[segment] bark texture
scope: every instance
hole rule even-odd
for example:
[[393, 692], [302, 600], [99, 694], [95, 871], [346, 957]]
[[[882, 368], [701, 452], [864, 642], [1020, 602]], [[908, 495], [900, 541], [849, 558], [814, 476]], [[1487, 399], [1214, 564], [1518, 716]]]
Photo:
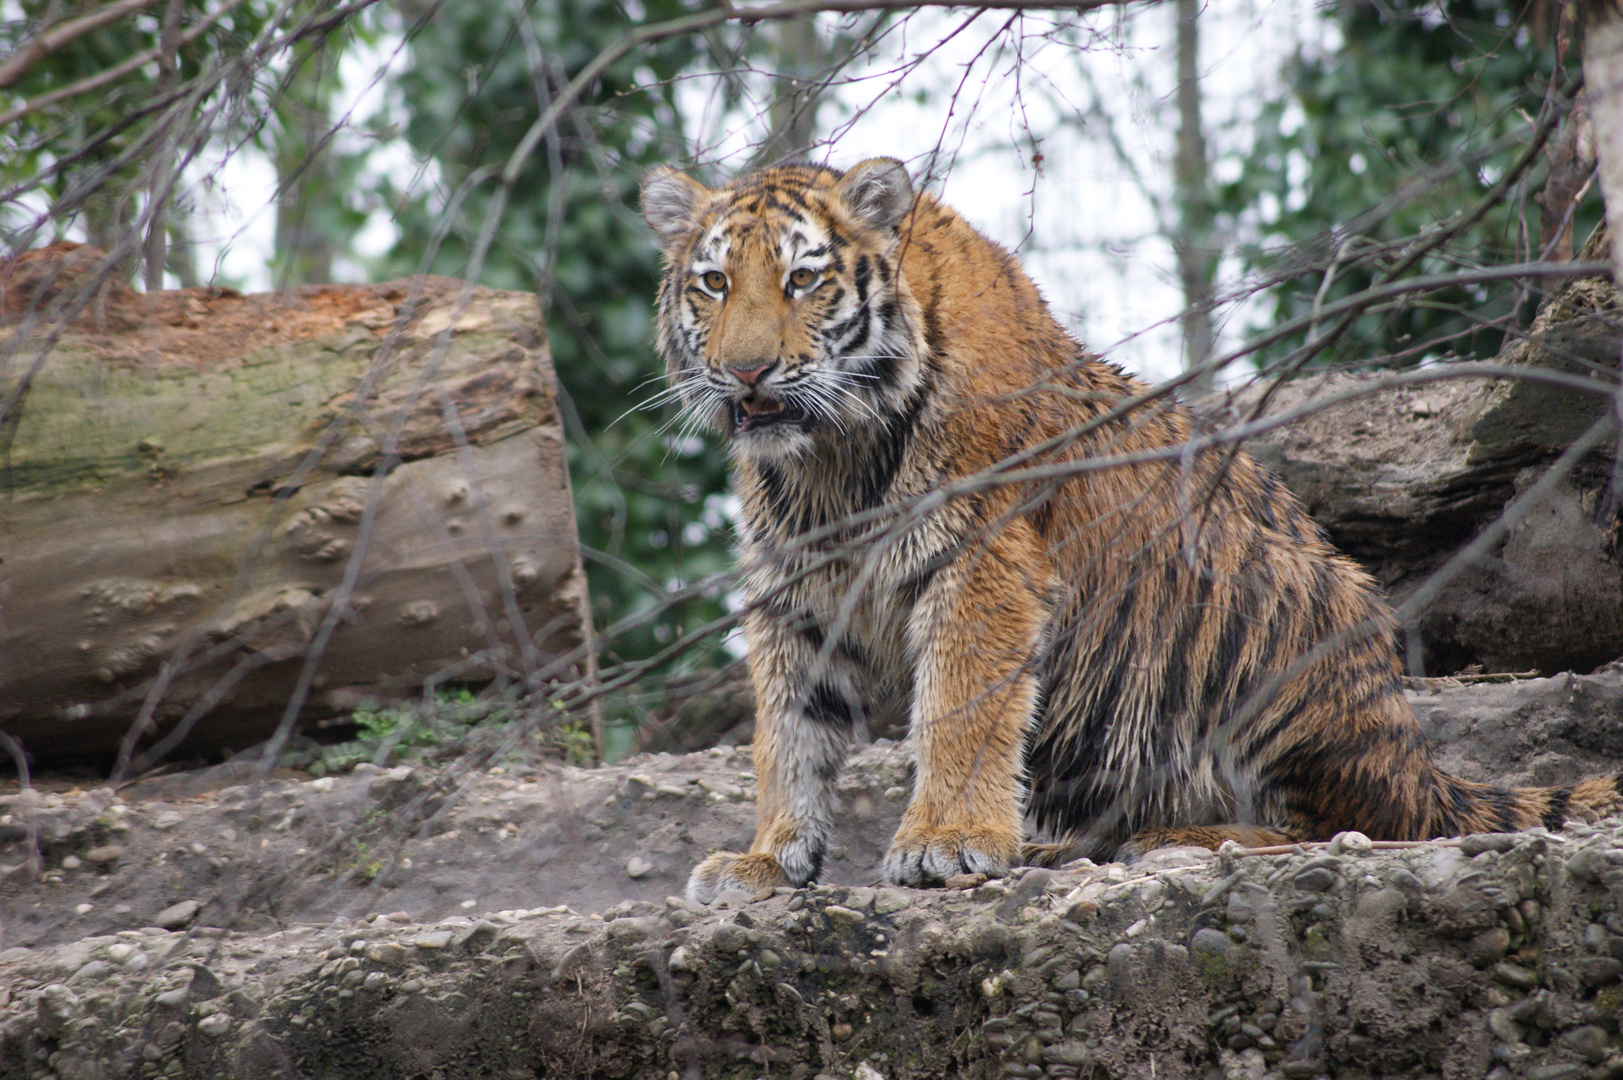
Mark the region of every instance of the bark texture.
[[585, 596], [553, 379], [533, 296], [480, 289], [461, 307], [457, 281], [422, 279], [369, 287], [317, 287], [251, 297], [207, 289], [140, 295], [97, 281], [95, 252], [58, 249], [0, 269], [7, 325], [0, 358], [6, 498], [0, 513], [0, 725], [39, 757], [109, 755], [138, 717], [152, 721], [141, 738], [151, 741], [185, 720], [193, 746], [233, 746], [263, 738], [280, 719], [302, 669], [323, 636], [309, 713], [349, 710], [363, 697], [420, 694], [427, 680], [482, 681], [498, 671], [538, 673], [584, 640]]
[[[1394, 387], [1387, 376], [1337, 373], [1296, 380], [1271, 394], [1265, 416], [1303, 410], [1311, 413], [1247, 445], [1280, 474], [1339, 548], [1370, 567], [1398, 604], [1489, 524], [1573, 442], [1612, 407], [1623, 328], [1618, 291], [1607, 278], [1587, 278], [1561, 285], [1524, 336], [1509, 343], [1497, 362], [1593, 380], [1594, 390], [1560, 387], [1524, 379], [1442, 381]], [[1432, 600], [1411, 624], [1410, 660], [1416, 674], [1450, 674], [1475, 663], [1490, 671], [1589, 671], [1623, 655], [1623, 557], [1618, 500], [1614, 491], [1615, 439], [1573, 469], [1554, 495], [1520, 521], [1501, 542]], [[1265, 389], [1258, 387], [1206, 400], [1204, 408], [1220, 421], [1250, 419]], [[1606, 259], [1607, 229], [1597, 229], [1579, 257]]]

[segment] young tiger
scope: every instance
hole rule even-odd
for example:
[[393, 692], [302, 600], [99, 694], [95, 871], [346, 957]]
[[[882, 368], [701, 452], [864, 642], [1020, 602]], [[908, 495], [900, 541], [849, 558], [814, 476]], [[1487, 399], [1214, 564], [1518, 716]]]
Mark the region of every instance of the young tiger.
[[889, 882], [923, 887], [963, 872], [1001, 873], [1023, 857], [1023, 824], [1059, 841], [1040, 850], [1129, 858], [1160, 845], [1317, 841], [1353, 828], [1377, 839], [1417, 839], [1593, 818], [1623, 806], [1616, 779], [1588, 780], [1568, 790], [1493, 788], [1440, 773], [1402, 692], [1392, 619], [1368, 575], [1330, 547], [1294, 497], [1242, 450], [1187, 451], [1196, 421], [1185, 408], [1083, 350], [1059, 325], [1013, 256], [928, 194], [916, 194], [900, 162], [874, 158], [844, 172], [805, 164], [765, 169], [711, 190], [670, 167], [653, 169], [642, 183], [642, 212], [663, 241], [667, 269], [658, 303], [658, 344], [683, 407], [727, 441], [743, 511], [741, 546], [750, 668], [756, 693], [757, 830], [748, 854], [714, 853], [691, 873], [688, 897], [707, 903], [724, 890], [805, 884], [818, 876], [836, 804], [834, 782], [856, 725], [905, 716], [916, 755], [916, 786], [882, 866]]

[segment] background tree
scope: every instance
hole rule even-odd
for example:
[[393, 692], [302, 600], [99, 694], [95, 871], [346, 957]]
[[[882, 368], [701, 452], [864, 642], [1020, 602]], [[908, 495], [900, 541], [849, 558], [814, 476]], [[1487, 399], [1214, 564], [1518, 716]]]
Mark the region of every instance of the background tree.
[[141, 268], [148, 287], [159, 287], [166, 269], [187, 285], [197, 281], [185, 219], [192, 202], [181, 175], [208, 140], [224, 148], [257, 126], [253, 102], [263, 85], [251, 63], [252, 47], [266, 27], [270, 5], [259, 0], [236, 0], [208, 8], [202, 0], [125, 0], [86, 12], [58, 3], [22, 3], [22, 20], [0, 22], [0, 103], [0, 178], [8, 189], [0, 199], [0, 235], [9, 248], [28, 247], [76, 226], [90, 244], [120, 255], [127, 274]]
[[[1447, 236], [1414, 267], [1421, 272], [1537, 259], [1543, 255], [1538, 205], [1531, 200], [1549, 175], [1545, 162], [1519, 176], [1503, 198], [1493, 198], [1495, 186], [1520, 156], [1538, 120], [1571, 107], [1560, 88], [1578, 67], [1566, 54], [1565, 7], [1555, 3], [1514, 4], [1493, 0], [1379, 4], [1344, 0], [1333, 9], [1333, 48], [1300, 48], [1284, 72], [1285, 93], [1267, 104], [1239, 178], [1221, 187], [1217, 204], [1252, 236], [1240, 251], [1245, 269], [1261, 291], [1252, 327], [1280, 323], [1367, 288], [1426, 237]], [[1439, 356], [1492, 357], [1506, 336], [1529, 318], [1532, 306], [1525, 286], [1506, 282], [1444, 289], [1420, 303], [1362, 315], [1314, 362], [1409, 366]], [[1305, 329], [1275, 341], [1255, 357], [1264, 366], [1300, 347], [1313, 331]], [[1600, 217], [1597, 191], [1564, 219], [1584, 236]]]

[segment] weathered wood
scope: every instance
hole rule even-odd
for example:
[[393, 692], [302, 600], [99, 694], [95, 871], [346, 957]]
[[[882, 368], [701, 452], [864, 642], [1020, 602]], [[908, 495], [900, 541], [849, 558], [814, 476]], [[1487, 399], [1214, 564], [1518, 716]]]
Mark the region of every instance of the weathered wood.
[[[1332, 374], [1298, 380], [1272, 395], [1267, 414], [1310, 408], [1337, 395], [1357, 395], [1248, 444], [1256, 455], [1276, 469], [1339, 548], [1368, 565], [1398, 604], [1472, 539], [1611, 407], [1623, 330], [1617, 288], [1605, 278], [1575, 279], [1560, 286], [1524, 336], [1510, 342], [1496, 362], [1595, 380], [1592, 391], [1521, 379], [1463, 380], [1396, 387], [1382, 374]], [[1435, 676], [1480, 663], [1488, 671], [1588, 671], [1623, 655], [1623, 561], [1618, 500], [1613, 490], [1614, 442], [1610, 440], [1576, 467], [1549, 500], [1518, 523], [1495, 550], [1447, 586], [1411, 623], [1411, 659]], [[1204, 407], [1219, 418], [1249, 417], [1263, 389], [1250, 387], [1226, 398], [1209, 398]], [[1588, 240], [1581, 259], [1605, 259], [1609, 236], [1603, 227]]]
[[[278, 723], [324, 621], [337, 620], [316, 669], [308, 714], [348, 710], [364, 697], [418, 694], [431, 680], [482, 681], [501, 671], [566, 679], [581, 662], [548, 665], [585, 641], [586, 597], [551, 369], [533, 296], [478, 288], [461, 308], [458, 281], [423, 279], [373, 286], [318, 287], [260, 296], [193, 290], [141, 296], [107, 288], [61, 333], [77, 281], [90, 281], [84, 264], [52, 283], [37, 273], [2, 295], [9, 326], [0, 354], [0, 400], [31, 379], [0, 434], [11, 434], [0, 523], [0, 722], [38, 756], [110, 754], [147, 703], [150, 740], [190, 712], [207, 711], [190, 738], [193, 746], [236, 746], [262, 737]], [[29, 318], [30, 299], [44, 297], [41, 316]]]

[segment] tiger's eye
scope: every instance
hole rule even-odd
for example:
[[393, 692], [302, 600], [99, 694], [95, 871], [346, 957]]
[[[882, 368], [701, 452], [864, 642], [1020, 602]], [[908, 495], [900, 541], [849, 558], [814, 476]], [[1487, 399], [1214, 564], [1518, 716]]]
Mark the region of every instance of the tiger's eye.
[[796, 288], [805, 288], [811, 285], [817, 278], [817, 272], [811, 268], [801, 267], [792, 271], [789, 277], [790, 284]]
[[705, 273], [702, 277], [703, 284], [713, 292], [721, 292], [725, 290], [727, 285], [727, 278], [725, 274], [719, 271], [712, 270]]

